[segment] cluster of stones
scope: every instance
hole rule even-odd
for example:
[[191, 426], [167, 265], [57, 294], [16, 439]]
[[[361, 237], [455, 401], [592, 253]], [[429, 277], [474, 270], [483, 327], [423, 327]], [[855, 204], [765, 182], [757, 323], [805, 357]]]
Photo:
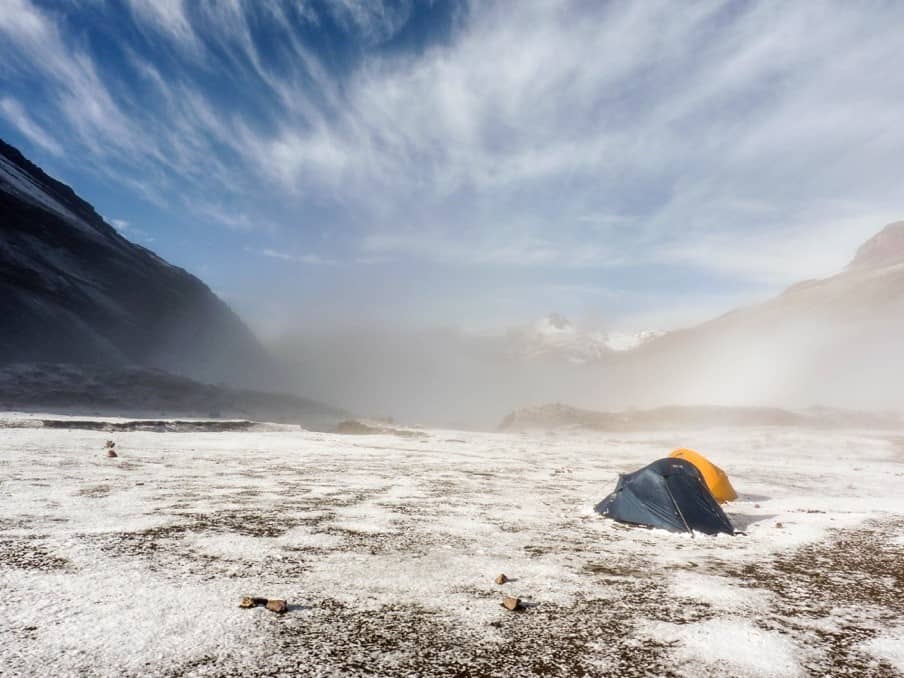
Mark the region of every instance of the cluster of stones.
[[[512, 611], [523, 611], [527, 607], [521, 599], [517, 597], [509, 595], [505, 595], [501, 604], [506, 609]], [[504, 573], [500, 573], [494, 580], [497, 585], [502, 585], [510, 581], [510, 580]]]
[[[282, 614], [288, 611], [288, 605], [286, 600], [278, 599], [269, 599], [261, 597], [249, 596], [244, 596], [239, 604], [239, 608], [251, 608], [262, 606], [269, 610], [279, 614]], [[505, 595], [501, 604], [506, 609], [512, 611], [524, 611], [528, 606], [520, 598], [509, 595]], [[496, 584], [501, 585], [508, 583], [511, 580], [504, 574], [499, 574], [494, 580]]]
[[269, 610], [281, 614], [288, 611], [288, 605], [286, 600], [278, 599], [269, 599], [260, 597], [244, 596], [239, 604], [239, 608], [251, 608], [259, 606], [263, 606]]

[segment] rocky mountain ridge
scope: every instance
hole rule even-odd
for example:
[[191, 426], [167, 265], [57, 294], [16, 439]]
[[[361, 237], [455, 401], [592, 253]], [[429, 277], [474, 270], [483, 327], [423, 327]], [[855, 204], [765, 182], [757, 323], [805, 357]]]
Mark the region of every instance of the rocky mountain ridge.
[[115, 366], [136, 365], [162, 369], [202, 380], [249, 384], [272, 369], [269, 356], [243, 322], [198, 277], [169, 264], [149, 250], [127, 240], [67, 185], [52, 178], [11, 146], [0, 140], [0, 318], [0, 363], [40, 361]]

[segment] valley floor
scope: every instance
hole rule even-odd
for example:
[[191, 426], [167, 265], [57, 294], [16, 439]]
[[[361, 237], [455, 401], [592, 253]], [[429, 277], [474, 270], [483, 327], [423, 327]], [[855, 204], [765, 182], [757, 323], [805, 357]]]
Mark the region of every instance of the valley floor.
[[[901, 675], [904, 670], [904, 436], [865, 432], [818, 432], [771, 428], [688, 433], [516, 435], [431, 430], [409, 435], [334, 435], [297, 430], [234, 432], [116, 432], [12, 427], [0, 431], [0, 675], [208, 676], [259, 675], [453, 675]], [[593, 514], [592, 507], [614, 487], [618, 473], [635, 469], [681, 446], [696, 448], [727, 470], [740, 496], [726, 511], [744, 535], [706, 538], [621, 526]], [[243, 594], [288, 599], [287, 615], [237, 607]], [[514, 614], [499, 606], [505, 592], [533, 604]], [[115, 438], [119, 458], [105, 458], [104, 441]], [[514, 580], [500, 587], [492, 581], [502, 571]]]

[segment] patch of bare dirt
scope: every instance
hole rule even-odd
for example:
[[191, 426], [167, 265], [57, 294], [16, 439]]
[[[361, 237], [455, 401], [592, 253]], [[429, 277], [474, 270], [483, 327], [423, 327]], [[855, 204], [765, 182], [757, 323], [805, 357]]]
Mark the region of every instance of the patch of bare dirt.
[[0, 568], [47, 571], [64, 570], [70, 567], [70, 560], [57, 555], [42, 544], [39, 537], [22, 537], [20, 538], [0, 538]]
[[885, 628], [904, 619], [904, 546], [893, 540], [904, 532], [904, 521], [897, 517], [885, 523], [870, 523], [858, 529], [837, 531], [828, 541], [806, 546], [790, 554], [782, 555], [772, 560], [736, 568], [726, 568], [725, 572], [746, 586], [768, 590], [776, 594], [770, 614], [758, 620], [761, 627], [791, 634], [815, 652], [805, 668], [816, 675], [900, 676], [899, 672], [886, 662], [878, 661], [864, 653], [859, 644], [875, 637]]

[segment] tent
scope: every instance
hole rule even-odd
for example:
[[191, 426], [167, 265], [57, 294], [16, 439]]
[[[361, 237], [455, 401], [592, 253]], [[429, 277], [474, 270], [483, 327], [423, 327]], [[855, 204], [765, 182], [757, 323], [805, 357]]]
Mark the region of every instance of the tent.
[[696, 451], [682, 448], [672, 452], [669, 456], [675, 458], [681, 458], [690, 462], [700, 471], [707, 486], [714, 497], [720, 504], [737, 499], [737, 494], [730, 482], [726, 473], [720, 468]]
[[663, 528], [674, 532], [697, 531], [707, 534], [734, 533], [734, 528], [708, 489], [701, 473], [690, 461], [671, 457], [658, 460], [632, 473], [620, 476], [615, 490], [594, 508], [602, 515], [624, 523]]

